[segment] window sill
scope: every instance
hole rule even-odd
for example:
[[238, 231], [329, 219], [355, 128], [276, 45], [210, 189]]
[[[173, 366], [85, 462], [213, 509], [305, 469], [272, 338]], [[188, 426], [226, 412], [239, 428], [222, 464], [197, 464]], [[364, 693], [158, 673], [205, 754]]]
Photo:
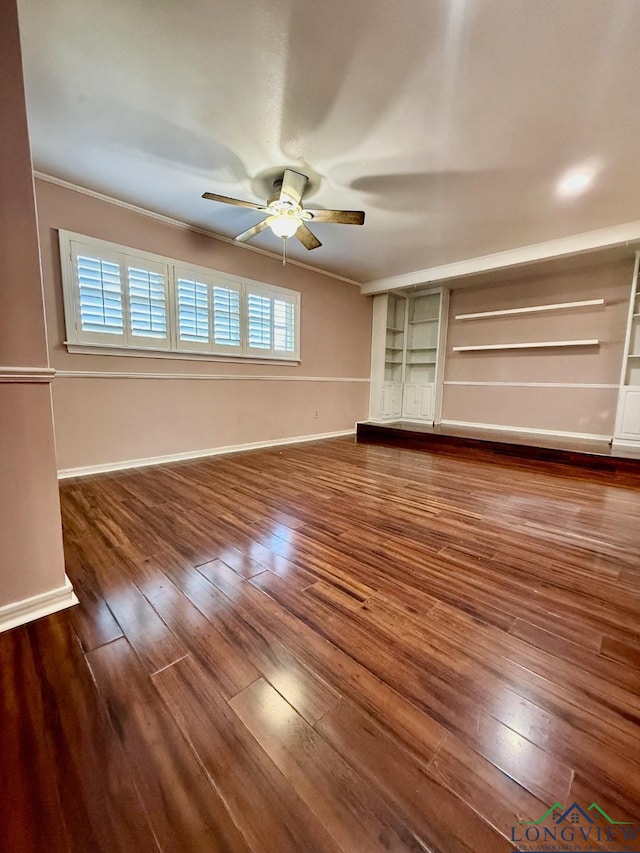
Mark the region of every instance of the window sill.
[[198, 351], [171, 351], [149, 348], [134, 348], [95, 344], [77, 344], [64, 341], [68, 352], [74, 354], [117, 356], [195, 361], [202, 361], [224, 363], [236, 363], [282, 365], [296, 365], [301, 364], [301, 358], [294, 356], [290, 358], [249, 355], [234, 356], [229, 354], [216, 354]]

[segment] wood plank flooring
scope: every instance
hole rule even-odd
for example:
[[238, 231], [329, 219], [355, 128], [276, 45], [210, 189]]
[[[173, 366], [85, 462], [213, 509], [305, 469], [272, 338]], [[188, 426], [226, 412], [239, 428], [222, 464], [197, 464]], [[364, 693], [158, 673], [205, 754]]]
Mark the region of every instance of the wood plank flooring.
[[435, 853], [499, 853], [521, 848], [511, 839], [512, 827], [537, 819], [554, 803], [599, 804], [613, 819], [640, 822], [640, 476], [632, 472], [579, 469], [565, 464], [500, 457], [469, 448], [443, 454], [364, 444], [345, 438], [67, 481], [61, 491], [68, 573], [80, 598], [80, 606], [0, 635], [0, 849], [13, 852], [250, 851], [431, 851]]

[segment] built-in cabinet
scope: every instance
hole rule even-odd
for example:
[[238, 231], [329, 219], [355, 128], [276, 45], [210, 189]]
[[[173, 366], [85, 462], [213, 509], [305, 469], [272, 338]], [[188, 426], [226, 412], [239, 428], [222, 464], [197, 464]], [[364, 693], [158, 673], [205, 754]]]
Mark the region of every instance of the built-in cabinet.
[[448, 292], [443, 289], [406, 293], [381, 294], [374, 297], [372, 349], [372, 376], [370, 416], [372, 420], [409, 420], [433, 422], [439, 418], [446, 321], [448, 306]]
[[621, 377], [614, 440], [614, 444], [636, 446], [640, 447], [640, 291], [638, 287], [638, 272], [640, 261], [640, 253], [637, 253], [634, 270]]

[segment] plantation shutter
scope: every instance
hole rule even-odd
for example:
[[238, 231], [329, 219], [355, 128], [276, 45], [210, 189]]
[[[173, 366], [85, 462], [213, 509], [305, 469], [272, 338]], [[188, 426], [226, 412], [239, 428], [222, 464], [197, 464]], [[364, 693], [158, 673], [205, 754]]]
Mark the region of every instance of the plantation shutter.
[[270, 296], [258, 292], [254, 289], [247, 287], [247, 351], [268, 356], [272, 349], [272, 300]]
[[272, 301], [273, 307], [273, 348], [274, 354], [279, 354], [290, 357], [296, 350], [296, 330], [295, 321], [296, 307], [295, 302], [291, 299], [279, 298], [274, 296]]
[[294, 291], [224, 273], [88, 237], [59, 230], [67, 348], [71, 351], [84, 351], [84, 347], [111, 347], [118, 350], [161, 351], [160, 355], [187, 353], [189, 358], [224, 355], [240, 358], [298, 360], [300, 344], [300, 294]]
[[76, 292], [76, 332], [79, 342], [98, 343], [123, 344], [125, 335], [125, 324], [120, 259], [118, 255], [97, 253], [89, 246], [73, 242], [71, 246], [71, 255], [77, 287]]
[[239, 354], [241, 347], [240, 318], [240, 285], [226, 283], [224, 284], [214, 284], [212, 290], [213, 318], [213, 337], [214, 351], [234, 351]]
[[176, 272], [177, 305], [178, 347], [182, 349], [181, 344], [186, 344], [186, 349], [204, 349], [209, 350], [211, 342], [210, 333], [209, 284], [203, 281]]
[[130, 257], [125, 257], [127, 268], [129, 323], [129, 344], [138, 343], [148, 347], [169, 349], [169, 337], [167, 331], [167, 266], [147, 260]]

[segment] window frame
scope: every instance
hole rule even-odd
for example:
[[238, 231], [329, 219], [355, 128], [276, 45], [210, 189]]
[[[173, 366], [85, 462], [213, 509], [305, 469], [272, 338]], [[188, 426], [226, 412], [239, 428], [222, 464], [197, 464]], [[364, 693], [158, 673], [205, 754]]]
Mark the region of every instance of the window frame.
[[[211, 360], [300, 363], [300, 292], [155, 254], [60, 229], [59, 238], [66, 335], [65, 344], [69, 352]], [[124, 328], [123, 334], [111, 336], [110, 332], [82, 332], [80, 314], [80, 293], [76, 258], [78, 246], [82, 248], [82, 254], [119, 263], [122, 307]], [[163, 271], [165, 288], [166, 339], [133, 335], [130, 320], [129, 266], [139, 266], [146, 263], [152, 272]], [[192, 280], [207, 285], [207, 300], [209, 341], [180, 341], [178, 290], [178, 279]], [[239, 292], [239, 313], [240, 344], [215, 344], [214, 286]], [[271, 300], [270, 349], [250, 347], [248, 337], [248, 293], [267, 297]], [[293, 305], [293, 351], [274, 349], [274, 300], [282, 300]]]

